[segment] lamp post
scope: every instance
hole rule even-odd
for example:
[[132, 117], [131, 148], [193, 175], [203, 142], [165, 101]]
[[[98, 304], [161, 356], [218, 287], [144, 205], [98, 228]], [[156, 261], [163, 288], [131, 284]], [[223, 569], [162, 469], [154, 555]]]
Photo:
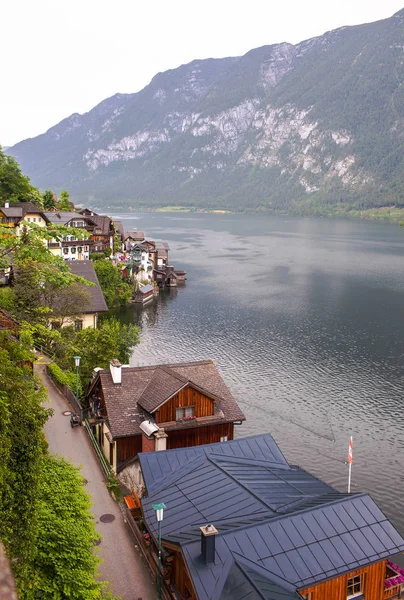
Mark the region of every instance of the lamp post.
[[152, 505], [153, 511], [154, 509], [156, 513], [156, 517], [158, 524], [158, 599], [161, 600], [162, 596], [161, 575], [161, 523], [163, 520], [163, 512], [166, 507], [164, 503], [161, 503]]
[[76, 397], [78, 402], [79, 396], [79, 387], [78, 383], [79, 383], [78, 375], [78, 371], [80, 364], [81, 356], [77, 356], [79, 355], [75, 356], [74, 355], [74, 359], [76, 368]]

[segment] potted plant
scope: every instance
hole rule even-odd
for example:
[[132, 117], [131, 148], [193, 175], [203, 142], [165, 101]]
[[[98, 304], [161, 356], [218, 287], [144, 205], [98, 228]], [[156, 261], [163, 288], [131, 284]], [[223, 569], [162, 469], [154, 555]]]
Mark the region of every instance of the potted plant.
[[151, 537], [149, 533], [147, 532], [146, 531], [143, 535], [143, 538], [146, 546], [149, 547], [151, 544]]

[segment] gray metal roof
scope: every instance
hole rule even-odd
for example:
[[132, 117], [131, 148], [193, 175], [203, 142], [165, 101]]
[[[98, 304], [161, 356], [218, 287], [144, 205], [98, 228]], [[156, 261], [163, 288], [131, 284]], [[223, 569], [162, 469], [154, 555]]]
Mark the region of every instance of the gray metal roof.
[[90, 302], [82, 312], [85, 314], [104, 312], [109, 311], [95, 271], [93, 264], [91, 260], [76, 260], [74, 261], [69, 261], [69, 267], [73, 274], [80, 276], [95, 284], [94, 286], [83, 286], [83, 289], [89, 294]]
[[[152, 534], [156, 536], [156, 522], [152, 504], [162, 502], [166, 504], [162, 529], [162, 539], [180, 545], [199, 598], [205, 600], [222, 600], [226, 598], [284, 600], [299, 598], [298, 591], [404, 550], [404, 540], [368, 494], [341, 494], [302, 469], [288, 464], [271, 436], [268, 434], [216, 444], [158, 452], [138, 454], [148, 495], [142, 499], [145, 520]], [[215, 564], [206, 565], [202, 562], [199, 526], [211, 523], [217, 528]]]
[[150, 292], [154, 290], [154, 286], [152, 284], [148, 284], [140, 288], [139, 289], [138, 291], [143, 294], [149, 293]]

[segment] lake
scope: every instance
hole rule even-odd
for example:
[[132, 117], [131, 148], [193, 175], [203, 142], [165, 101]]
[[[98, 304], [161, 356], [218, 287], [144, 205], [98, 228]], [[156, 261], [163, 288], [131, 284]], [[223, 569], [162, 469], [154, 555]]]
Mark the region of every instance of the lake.
[[403, 488], [404, 440], [403, 382], [404, 372], [404, 229], [389, 223], [250, 215], [154, 213], [114, 215], [123, 220], [126, 232], [136, 227], [151, 238], [169, 241], [171, 265], [189, 272], [185, 287], [163, 293], [147, 308], [134, 307], [112, 312], [124, 321], [137, 323], [141, 329], [141, 343], [134, 350], [130, 364], [137, 365], [213, 358], [247, 418], [243, 425], [236, 428], [237, 437], [270, 432], [290, 463], [299, 465], [342, 491], [346, 491], [348, 474], [347, 457], [349, 437], [353, 435], [352, 491], [368, 491], [404, 535]]

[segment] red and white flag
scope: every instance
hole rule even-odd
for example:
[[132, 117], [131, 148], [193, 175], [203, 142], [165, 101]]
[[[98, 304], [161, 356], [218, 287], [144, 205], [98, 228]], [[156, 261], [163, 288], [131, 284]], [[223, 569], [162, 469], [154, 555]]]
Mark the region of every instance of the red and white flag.
[[351, 436], [349, 444], [348, 457], [348, 463], [351, 464], [352, 464], [353, 460], [353, 439]]

